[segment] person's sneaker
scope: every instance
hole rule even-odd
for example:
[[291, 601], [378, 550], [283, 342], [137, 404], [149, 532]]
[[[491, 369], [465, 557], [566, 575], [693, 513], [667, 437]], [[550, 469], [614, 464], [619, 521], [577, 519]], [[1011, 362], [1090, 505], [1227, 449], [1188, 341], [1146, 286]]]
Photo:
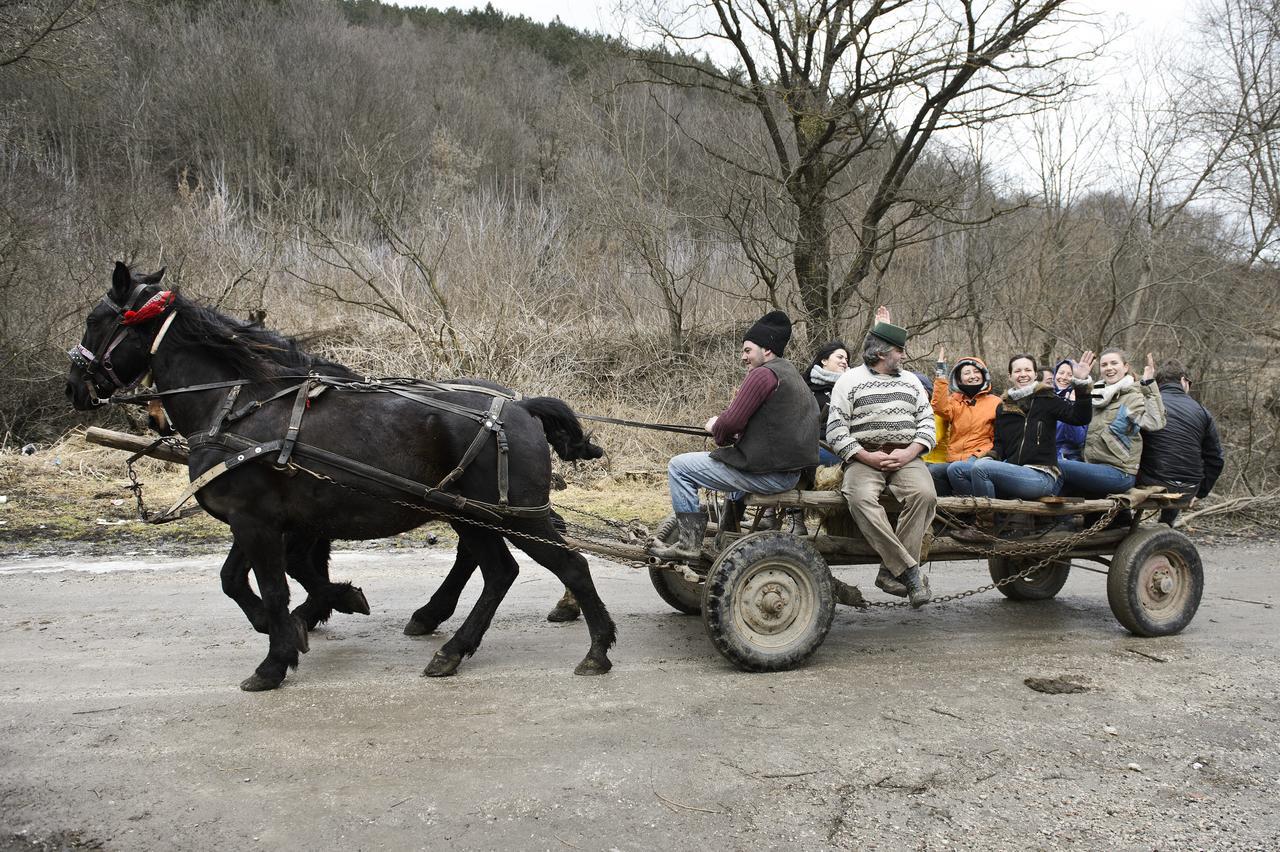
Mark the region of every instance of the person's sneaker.
[[898, 597], [907, 597], [908, 593], [907, 587], [897, 578], [894, 577], [887, 567], [881, 566], [874, 582], [875, 586], [888, 594]]
[[900, 575], [899, 579], [906, 588], [908, 599], [912, 608], [919, 608], [931, 600], [932, 596], [927, 577], [920, 570], [918, 565], [908, 569]]

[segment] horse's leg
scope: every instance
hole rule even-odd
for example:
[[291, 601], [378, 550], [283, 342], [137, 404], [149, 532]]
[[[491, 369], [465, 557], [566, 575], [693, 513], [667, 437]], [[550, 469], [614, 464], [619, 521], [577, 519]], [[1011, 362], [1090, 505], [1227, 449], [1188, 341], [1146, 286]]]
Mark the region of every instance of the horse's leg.
[[302, 619], [309, 631], [327, 621], [333, 612], [369, 614], [370, 610], [362, 590], [348, 582], [332, 583], [329, 578], [330, 539], [294, 534], [285, 534], [286, 573], [297, 581], [309, 593], [303, 603], [293, 610], [293, 614]]
[[518, 547], [557, 576], [577, 599], [589, 630], [591, 645], [585, 658], [575, 669], [575, 674], [586, 675], [604, 674], [612, 667], [606, 651], [616, 642], [616, 627], [594, 586], [586, 559], [582, 554], [552, 542], [563, 542], [559, 534], [548, 521], [538, 525], [525, 525], [522, 531], [550, 541], [544, 542], [514, 536], [510, 539]]
[[249, 586], [248, 577], [250, 566], [243, 549], [234, 541], [225, 560], [220, 573], [222, 588], [225, 594], [238, 604], [255, 630], [260, 633], [268, 633], [267, 617], [261, 601]]
[[462, 591], [476, 568], [478, 564], [463, 541], [459, 539], [455, 562], [445, 579], [426, 605], [414, 612], [404, 629], [405, 635], [413, 636], [430, 634], [454, 613]]
[[[571, 591], [566, 586], [561, 597], [545, 617], [548, 622], [566, 622], [575, 620], [580, 617], [581, 611], [579, 604]], [[551, 524], [558, 533], [563, 534], [567, 531], [567, 525], [562, 516], [551, 509], [550, 514]], [[562, 433], [567, 437], [568, 433], [562, 425]], [[585, 441], [587, 446], [591, 446], [589, 438]], [[548, 423], [544, 419], [544, 429]], [[572, 423], [577, 424], [576, 417]], [[562, 458], [567, 458], [562, 452]], [[584, 456], [588, 459], [592, 456]]]
[[423, 674], [429, 676], [444, 676], [454, 674], [462, 660], [475, 652], [497, 609], [519, 572], [518, 565], [506, 546], [504, 539], [499, 534], [468, 527], [463, 523], [454, 524], [459, 535], [460, 547], [465, 543], [466, 548], [479, 565], [484, 581], [482, 592], [469, 614], [457, 631], [436, 653]]
[[562, 596], [548, 613], [545, 619], [550, 622], [566, 622], [575, 620], [580, 617], [581, 610], [579, 604], [571, 591], [565, 586]]
[[235, 541], [251, 565], [260, 591], [270, 639], [268, 654], [252, 675], [239, 684], [244, 691], [259, 691], [277, 688], [283, 681], [288, 669], [297, 667], [300, 653], [308, 650], [306, 625], [288, 611], [289, 591], [285, 573], [285, 548], [281, 531], [247, 514], [233, 514], [229, 521]]

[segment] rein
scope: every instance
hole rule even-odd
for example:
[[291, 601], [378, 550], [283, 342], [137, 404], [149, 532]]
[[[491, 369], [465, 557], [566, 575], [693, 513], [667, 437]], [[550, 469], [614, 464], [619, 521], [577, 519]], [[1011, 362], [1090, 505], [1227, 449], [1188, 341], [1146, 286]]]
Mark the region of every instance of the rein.
[[706, 438], [711, 436], [704, 429], [693, 427], [670, 424], [653, 424], [636, 421], [598, 416], [585, 415], [578, 413], [578, 419], [645, 429], [691, 435]]

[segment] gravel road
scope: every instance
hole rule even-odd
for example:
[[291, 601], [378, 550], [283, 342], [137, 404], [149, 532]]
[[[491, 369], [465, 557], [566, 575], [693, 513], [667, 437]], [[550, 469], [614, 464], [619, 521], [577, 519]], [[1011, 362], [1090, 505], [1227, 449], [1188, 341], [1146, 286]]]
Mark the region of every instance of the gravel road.
[[[1273, 543], [1203, 546], [1207, 594], [1196, 619], [1181, 636], [1142, 640], [1125, 633], [1109, 613], [1102, 576], [1077, 569], [1056, 601], [1014, 604], [993, 593], [938, 608], [865, 614], [841, 608], [825, 645], [803, 670], [771, 675], [740, 674], [713, 652], [699, 619], [669, 612], [641, 573], [593, 561], [598, 585], [620, 628], [612, 674], [592, 679], [571, 674], [588, 647], [585, 626], [542, 621], [560, 591], [550, 574], [527, 564], [477, 654], [450, 680], [419, 676], [444, 635], [406, 638], [400, 628], [447, 571], [452, 556], [441, 549], [337, 553], [332, 574], [364, 587], [373, 614], [337, 617], [312, 635], [311, 651], [279, 691], [246, 695], [236, 687], [265, 653], [265, 644], [218, 588], [218, 555], [164, 562], [121, 555], [113, 562], [67, 556], [0, 562], [0, 848], [186, 849], [743, 849], [1280, 849], [1280, 614]], [[959, 591], [987, 581], [978, 563], [949, 563], [932, 570], [935, 593]], [[1023, 682], [1038, 677], [1067, 679], [1088, 688], [1076, 694], [1043, 694]], [[837, 572], [872, 593], [871, 568]]]

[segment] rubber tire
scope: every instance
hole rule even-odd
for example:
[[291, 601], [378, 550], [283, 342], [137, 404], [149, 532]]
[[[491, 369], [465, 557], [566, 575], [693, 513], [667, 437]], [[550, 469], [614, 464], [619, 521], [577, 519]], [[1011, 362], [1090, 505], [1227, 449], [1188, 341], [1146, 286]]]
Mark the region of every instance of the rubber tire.
[[[1032, 601], [1053, 599], [1063, 587], [1068, 578], [1070, 570], [1070, 560], [1058, 559], [1026, 578], [1012, 582], [997, 588], [1009, 600], [1022, 601]], [[998, 582], [1009, 576], [1016, 574], [1029, 565], [1041, 560], [1035, 557], [1025, 557], [1018, 559], [1000, 556], [993, 556], [988, 559], [989, 574], [993, 582]]]
[[697, 615], [701, 613], [702, 585], [691, 582], [676, 571], [654, 567], [649, 569], [649, 577], [654, 588], [663, 601], [679, 612], [688, 615]]
[[[707, 634], [715, 648], [739, 669], [751, 672], [786, 671], [802, 665], [824, 641], [833, 620], [835, 605], [830, 571], [824, 559], [808, 541], [780, 531], [762, 531], [739, 538], [722, 551], [711, 568], [703, 586], [702, 615]], [[777, 598], [778, 587], [790, 588], [790, 595], [780, 602], [782, 618], [776, 631], [761, 630], [750, 622], [772, 617], [760, 605], [767, 594]]]
[[[1195, 545], [1181, 532], [1160, 525], [1139, 528], [1124, 539], [1116, 549], [1107, 578], [1107, 594], [1111, 610], [1121, 625], [1135, 635], [1149, 637], [1173, 635], [1182, 631], [1195, 615], [1203, 593], [1203, 566]], [[1152, 570], [1159, 570], [1161, 560], [1168, 565], [1175, 583], [1173, 592], [1160, 594], [1168, 599], [1162, 602], [1157, 600], [1143, 600], [1143, 584], [1147, 582]]]

